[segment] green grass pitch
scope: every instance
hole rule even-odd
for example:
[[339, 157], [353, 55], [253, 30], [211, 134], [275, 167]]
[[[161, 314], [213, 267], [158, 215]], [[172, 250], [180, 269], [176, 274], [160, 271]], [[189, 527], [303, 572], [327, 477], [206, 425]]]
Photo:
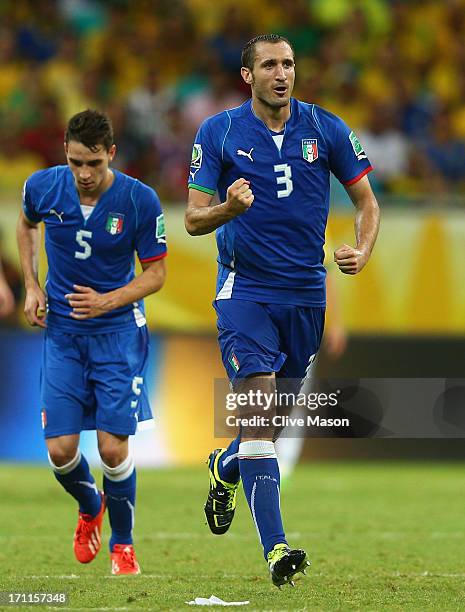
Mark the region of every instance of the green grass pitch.
[[389, 463], [318, 463], [301, 465], [283, 489], [282, 504], [285, 525], [291, 545], [305, 547], [313, 563], [307, 576], [297, 581], [296, 588], [286, 587], [280, 591], [271, 584], [243, 492], [239, 494], [237, 515], [229, 533], [220, 537], [211, 535], [204, 523], [203, 506], [207, 484], [207, 468], [151, 470], [139, 470], [135, 544], [143, 574], [138, 577], [111, 577], [107, 547], [109, 528], [106, 518], [103, 536], [105, 544], [96, 560], [88, 566], [79, 565], [73, 558], [71, 541], [77, 515], [73, 500], [62, 491], [47, 468], [0, 465], [0, 591], [65, 592], [70, 596], [66, 609], [134, 610], [190, 610], [185, 602], [201, 596], [215, 595], [229, 601], [250, 600], [244, 611], [259, 610], [370, 610], [465, 610], [465, 526], [464, 466], [458, 464], [436, 463], [414, 464], [393, 462]]

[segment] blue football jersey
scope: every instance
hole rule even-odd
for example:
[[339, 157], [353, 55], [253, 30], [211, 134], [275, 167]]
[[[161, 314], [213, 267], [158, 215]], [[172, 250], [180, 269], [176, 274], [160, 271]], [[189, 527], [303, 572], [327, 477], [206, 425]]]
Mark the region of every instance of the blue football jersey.
[[274, 134], [254, 113], [250, 99], [242, 105], [209, 118], [201, 125], [195, 140], [190, 170], [189, 187], [212, 194], [218, 191], [221, 202], [226, 201], [227, 188], [240, 177], [248, 179], [255, 198], [250, 209], [217, 229], [218, 262], [217, 299], [235, 298], [270, 303], [310, 306], [325, 306], [325, 291], [324, 244], [329, 205], [330, 175], [331, 171], [345, 186], [355, 183], [373, 168], [355, 134], [340, 118], [317, 106], [291, 99], [291, 115], [281, 135]]
[[72, 309], [64, 295], [74, 292], [73, 285], [89, 286], [98, 292], [103, 293], [122, 287], [134, 278], [135, 251], [141, 262], [150, 262], [166, 256], [166, 244], [163, 215], [158, 197], [155, 191], [141, 182], [113, 169], [114, 180], [109, 189], [102, 194], [87, 220], [83, 216], [74, 178], [68, 166], [58, 166], [39, 171], [29, 177], [24, 186], [23, 209], [27, 218], [34, 223], [45, 222], [45, 245], [48, 262], [48, 273], [45, 287], [48, 301], [47, 325], [73, 333], [97, 333], [127, 329], [145, 324], [143, 300], [114, 310], [92, 319], [76, 320], [70, 316]]

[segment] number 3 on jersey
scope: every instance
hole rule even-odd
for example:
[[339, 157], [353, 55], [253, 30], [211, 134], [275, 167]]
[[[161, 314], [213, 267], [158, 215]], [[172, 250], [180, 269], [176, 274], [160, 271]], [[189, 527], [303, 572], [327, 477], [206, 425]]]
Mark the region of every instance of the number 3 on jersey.
[[91, 245], [85, 240], [92, 238], [92, 232], [85, 230], [78, 230], [76, 234], [76, 240], [80, 247], [84, 249], [83, 251], [75, 251], [75, 258], [83, 260], [89, 258], [91, 254]]
[[292, 193], [293, 189], [292, 175], [291, 168], [288, 164], [278, 164], [274, 165], [274, 169], [275, 173], [285, 173], [282, 175], [276, 177], [276, 181], [278, 185], [284, 184], [286, 186], [284, 188], [277, 191], [277, 197], [279, 198], [288, 197]]

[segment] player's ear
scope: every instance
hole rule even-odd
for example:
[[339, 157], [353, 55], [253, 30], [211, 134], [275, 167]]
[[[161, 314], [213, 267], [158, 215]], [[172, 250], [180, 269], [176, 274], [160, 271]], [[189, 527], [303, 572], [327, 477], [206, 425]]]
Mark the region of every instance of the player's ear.
[[251, 72], [249, 68], [245, 67], [242, 67], [241, 70], [241, 75], [243, 79], [247, 84], [251, 85], [253, 81], [253, 77]]
[[108, 152], [109, 161], [112, 161], [116, 153], [116, 146], [114, 143], [110, 148]]

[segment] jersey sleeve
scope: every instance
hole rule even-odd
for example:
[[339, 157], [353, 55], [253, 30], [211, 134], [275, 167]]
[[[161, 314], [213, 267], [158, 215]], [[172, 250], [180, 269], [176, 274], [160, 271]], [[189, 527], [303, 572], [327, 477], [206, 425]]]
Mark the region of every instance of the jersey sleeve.
[[222, 148], [221, 144], [227, 132], [224, 125], [225, 121], [221, 117], [215, 116], [216, 117], [205, 120], [199, 129], [194, 142], [190, 167], [188, 185], [189, 189], [196, 189], [212, 195], [216, 192], [218, 182], [222, 168]]
[[34, 203], [35, 197], [34, 198], [33, 179], [34, 175], [33, 175], [27, 179], [24, 184], [23, 190], [22, 205], [24, 213], [28, 220], [34, 223], [38, 223], [42, 221], [43, 217], [38, 211]]
[[142, 183], [138, 183], [137, 195], [135, 201], [137, 216], [136, 243], [136, 250], [141, 263], [146, 263], [160, 259], [167, 255], [166, 237], [164, 217], [159, 198], [155, 191]]
[[347, 125], [342, 119], [331, 113], [322, 109], [318, 109], [319, 120], [322, 125], [322, 129], [329, 148], [329, 158], [330, 170], [343, 185], [348, 186], [354, 184], [369, 172], [374, 170], [361, 144], [356, 135]]

